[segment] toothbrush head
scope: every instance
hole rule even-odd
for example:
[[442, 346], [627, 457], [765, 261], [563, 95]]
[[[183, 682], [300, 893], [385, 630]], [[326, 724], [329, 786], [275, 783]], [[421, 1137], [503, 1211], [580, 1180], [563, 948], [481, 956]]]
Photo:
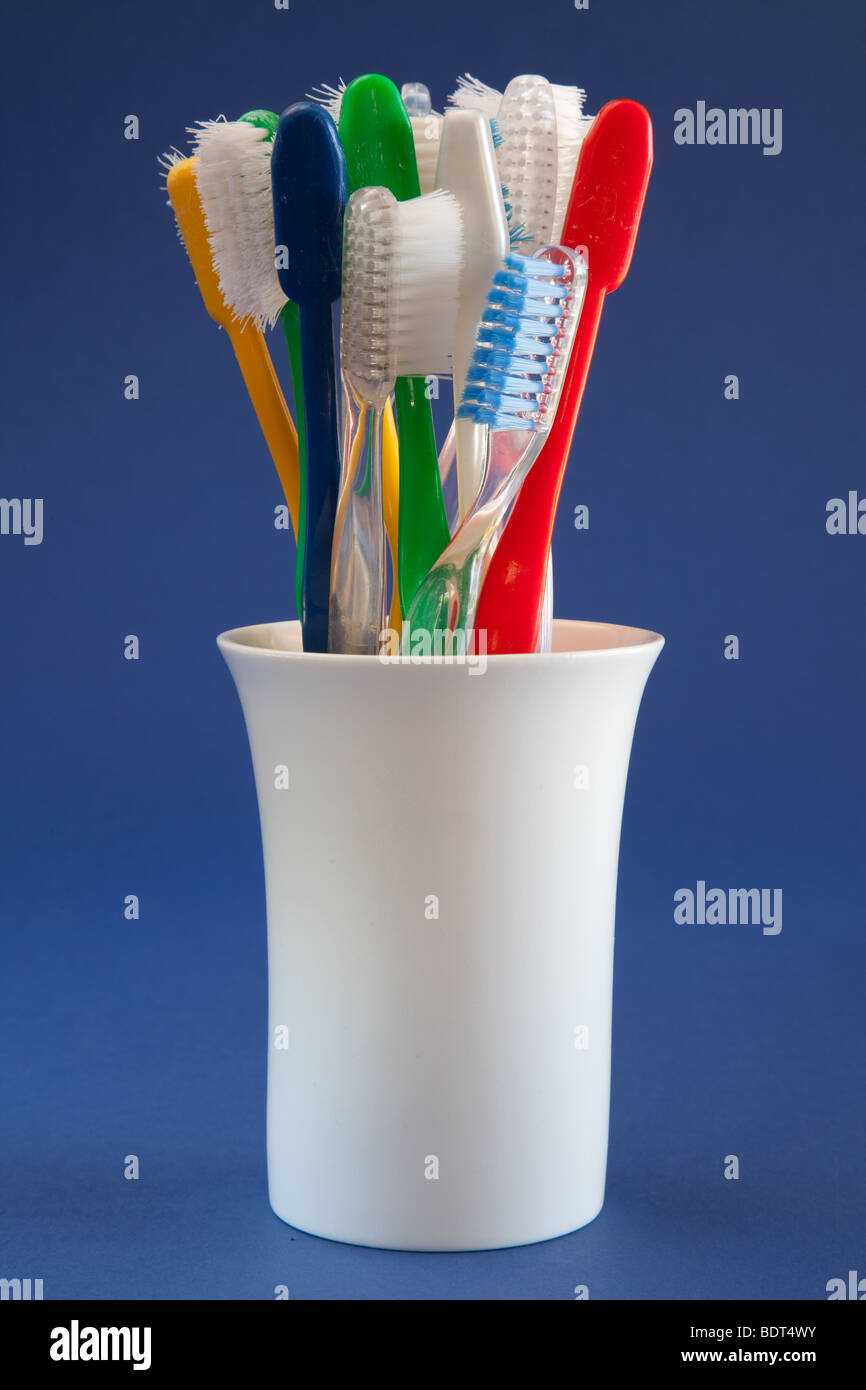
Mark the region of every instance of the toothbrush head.
[[413, 135], [420, 190], [421, 195], [434, 190], [443, 117], [432, 109], [429, 90], [423, 83], [406, 83], [401, 89], [401, 97], [409, 117]]
[[205, 218], [196, 178], [198, 160], [194, 157], [185, 158], [173, 151], [162, 157], [161, 163], [166, 170], [166, 190], [175, 216], [178, 233], [187, 253], [207, 312], [219, 325], [226, 327], [233, 317], [221, 290], [212, 259]]
[[347, 87], [341, 101], [339, 131], [346, 158], [348, 193], [370, 186], [385, 186], [400, 201], [420, 196], [420, 188], [412, 127], [399, 90], [388, 78], [374, 73], [355, 78]]
[[401, 89], [401, 97], [410, 119], [414, 116], [426, 116], [432, 112], [432, 104], [429, 89], [425, 84], [418, 82], [404, 83]]
[[556, 200], [553, 221], [552, 240], [562, 241], [565, 216], [581, 145], [593, 122], [593, 117], [584, 115], [585, 92], [580, 88], [551, 84], [555, 103], [557, 143]]
[[500, 176], [510, 207], [510, 218], [514, 231], [519, 234], [523, 250], [528, 256], [538, 247], [549, 243], [553, 235], [557, 190], [557, 131], [555, 97], [550, 83], [540, 75], [523, 75], [515, 78], [508, 84], [495, 120], [498, 137], [497, 159]]
[[448, 98], [448, 106], [481, 111], [489, 121], [496, 118], [502, 99], [502, 93], [484, 83], [467, 73], [457, 79], [457, 88]]
[[456, 330], [458, 294], [462, 260], [462, 213], [456, 197], [440, 191], [400, 203], [386, 187], [378, 186], [360, 189], [349, 198], [344, 225], [343, 274], [341, 314], [341, 366], [362, 401], [380, 407], [393, 390], [396, 378], [449, 374]]
[[253, 109], [243, 114], [238, 118], [241, 122], [246, 123], [266, 132], [271, 139], [275, 136], [278, 123], [278, 117], [276, 113], [263, 109]]
[[279, 118], [271, 159], [274, 229], [277, 275], [283, 294], [299, 305], [335, 301], [340, 295], [343, 223], [346, 194], [346, 164], [337, 129], [331, 116], [315, 102], [301, 101], [287, 108]]
[[513, 254], [506, 258], [503, 269], [494, 276], [457, 416], [496, 430], [521, 430], [546, 433], [553, 422], [583, 303], [587, 280], [587, 267], [583, 257], [563, 247], [545, 247], [533, 259]]
[[271, 178], [272, 139], [278, 123], [276, 113], [253, 110], [236, 121], [206, 121], [191, 130], [198, 161], [196, 175], [206, 222], [215, 271], [223, 294], [235, 318], [242, 322], [251, 320], [260, 328], [273, 326], [286, 302], [274, 265], [274, 241]]
[[606, 104], [595, 118], [591, 129], [583, 143], [567, 209], [563, 234], [564, 241], [570, 246], [587, 247], [592, 283], [606, 293], [612, 292], [623, 282], [630, 266], [653, 161], [653, 136], [651, 118], [643, 106], [631, 99], [617, 99]]

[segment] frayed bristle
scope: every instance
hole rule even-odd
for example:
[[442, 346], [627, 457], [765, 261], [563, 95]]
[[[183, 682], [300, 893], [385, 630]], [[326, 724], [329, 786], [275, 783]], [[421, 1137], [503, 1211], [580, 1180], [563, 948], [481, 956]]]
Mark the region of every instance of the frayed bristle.
[[[573, 321], [566, 332], [567, 315], [574, 316], [574, 281], [564, 265], [542, 258], [530, 258], [511, 254], [494, 278], [476, 338], [476, 344], [457, 416], [494, 429], [533, 431], [548, 426], [564, 371], [564, 358], [573, 340]], [[581, 261], [581, 276], [586, 274]]]
[[489, 119], [496, 117], [503, 94], [467, 73], [457, 78], [457, 88], [448, 98], [449, 105], [460, 108], [479, 110]]
[[582, 142], [592, 122], [592, 118], [583, 116], [585, 93], [581, 88], [552, 85], [555, 104], [557, 140], [557, 170], [556, 199], [553, 222], [552, 239], [557, 242], [561, 240], [573, 179]]
[[563, 102], [563, 107], [569, 105], [576, 107], [578, 116], [582, 115], [587, 93], [582, 88], [552, 83], [551, 85], [557, 104], [557, 110], [560, 111], [559, 103]]
[[349, 201], [345, 219], [341, 325], [341, 359], [344, 370], [368, 402], [390, 393], [397, 377], [449, 374], [455, 338], [463, 242], [462, 215], [459, 202], [451, 194], [440, 190], [400, 204], [385, 188], [360, 189]]
[[324, 83], [307, 93], [307, 98], [323, 106], [331, 116], [335, 124], [339, 124], [343, 96], [347, 85], [341, 77], [336, 86]]
[[166, 190], [166, 183], [169, 172], [174, 166], [189, 157], [175, 147], [171, 148], [157, 157], [157, 163], [160, 167], [160, 187]]
[[175, 147], [157, 157], [157, 162], [160, 167], [160, 186], [166, 193], [166, 205], [172, 208], [174, 226], [176, 235], [189, 262], [189, 252], [174, 210], [171, 199], [168, 195], [167, 179], [172, 169], [177, 165], [186, 161], [190, 156], [186, 155]]
[[511, 210], [509, 205], [506, 205], [507, 209], [509, 243], [512, 248], [525, 248], [528, 244], [532, 242], [532, 237], [523, 223], [514, 225], [511, 219]]
[[214, 266], [223, 295], [236, 320], [253, 322], [260, 328], [273, 326], [286, 302], [274, 265], [274, 235], [270, 161], [272, 144], [267, 131], [246, 121], [204, 121], [191, 130], [197, 159], [196, 178], [208, 232]]

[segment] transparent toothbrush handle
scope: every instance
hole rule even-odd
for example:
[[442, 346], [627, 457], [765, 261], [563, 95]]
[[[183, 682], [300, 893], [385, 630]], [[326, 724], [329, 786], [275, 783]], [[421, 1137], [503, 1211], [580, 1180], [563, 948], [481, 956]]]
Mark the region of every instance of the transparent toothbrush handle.
[[552, 648], [553, 604], [553, 584], [552, 551], [548, 551], [548, 556], [546, 581], [544, 593], [540, 628], [535, 651], [539, 653], [551, 652]]
[[459, 523], [459, 492], [456, 472], [453, 467], [456, 457], [456, 422], [452, 420], [450, 428], [439, 454], [439, 469], [449, 529], [453, 537]]
[[409, 628], [451, 634], [460, 631], [468, 635], [473, 629], [479, 596], [490, 558], [506, 524], [525, 477], [540, 451], [544, 435], [541, 431], [490, 431], [484, 480], [475, 503], [445, 550], [420, 587], [408, 615]]
[[362, 405], [347, 385], [344, 395], [344, 423], [342, 472], [332, 556], [328, 646], [329, 652], [371, 655], [378, 653], [385, 622], [385, 532], [382, 505], [382, 440], [383, 410]]

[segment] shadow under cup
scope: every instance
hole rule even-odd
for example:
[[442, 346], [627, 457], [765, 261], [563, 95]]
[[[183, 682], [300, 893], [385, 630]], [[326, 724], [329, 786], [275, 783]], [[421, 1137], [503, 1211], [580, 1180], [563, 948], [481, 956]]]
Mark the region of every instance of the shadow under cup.
[[267, 1139], [270, 1202], [277, 1215], [302, 1231], [345, 1242], [396, 1249], [468, 1251], [518, 1245], [562, 1235], [592, 1221], [603, 1204], [608, 1132], [614, 916], [621, 816], [632, 737], [644, 684], [665, 640], [654, 632], [608, 624], [556, 621], [552, 653], [415, 661], [303, 653], [298, 622], [257, 625], [224, 633], [217, 639], [241, 698], [252, 755], [260, 814], [267, 896], [269, 1000]]

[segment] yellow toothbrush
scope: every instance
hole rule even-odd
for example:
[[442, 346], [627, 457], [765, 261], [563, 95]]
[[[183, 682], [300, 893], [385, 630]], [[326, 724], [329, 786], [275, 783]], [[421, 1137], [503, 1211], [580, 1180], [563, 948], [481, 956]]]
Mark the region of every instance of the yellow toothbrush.
[[393, 575], [393, 592], [388, 625], [398, 636], [401, 632], [402, 624], [397, 571], [398, 551], [399, 477], [399, 461], [398, 436], [390, 398], [383, 413], [382, 494], [383, 516], [391, 554]]
[[261, 331], [250, 323], [242, 325], [234, 318], [222, 294], [213, 264], [204, 215], [195, 180], [196, 157], [173, 162], [167, 172], [166, 188], [185, 247], [207, 312], [226, 332], [232, 345], [250, 398], [282, 485], [296, 537], [298, 528], [299, 492], [299, 466], [297, 434]]

